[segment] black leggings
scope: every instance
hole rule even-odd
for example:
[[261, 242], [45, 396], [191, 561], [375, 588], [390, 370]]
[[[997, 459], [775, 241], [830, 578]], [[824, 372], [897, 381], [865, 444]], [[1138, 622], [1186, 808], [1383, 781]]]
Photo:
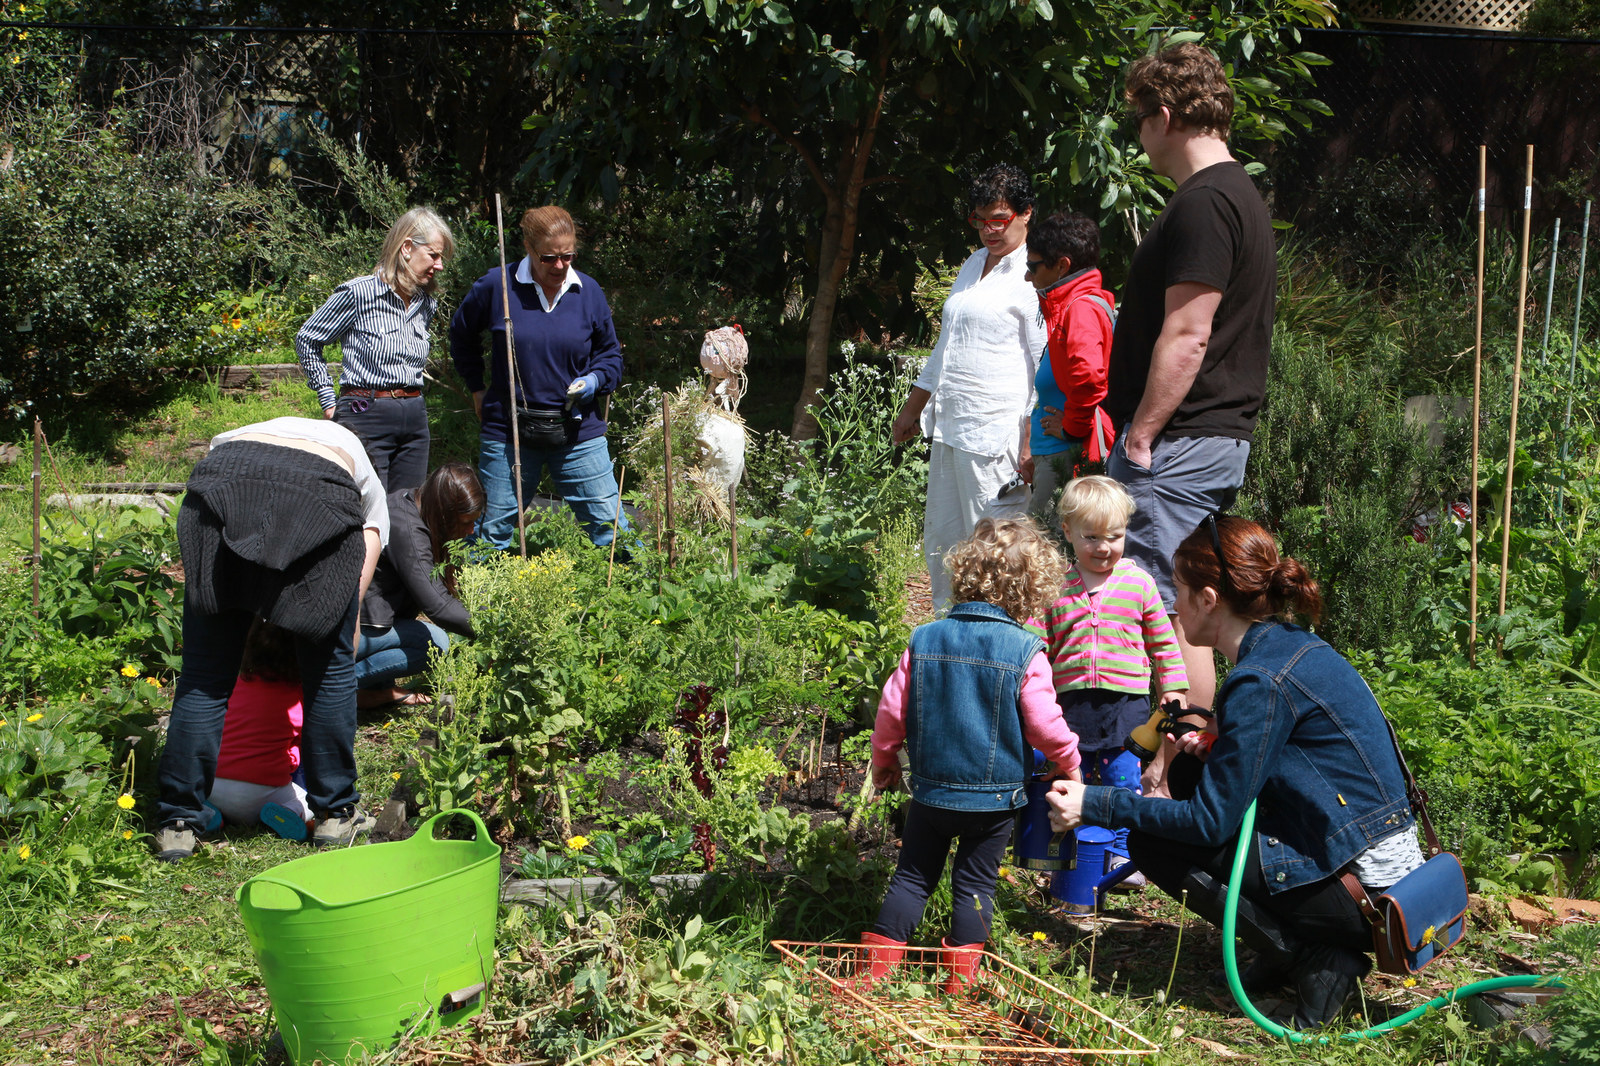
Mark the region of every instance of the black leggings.
[[[1274, 917], [1293, 938], [1363, 952], [1372, 951], [1371, 927], [1336, 876], [1276, 892], [1269, 892], [1261, 870], [1259, 836], [1253, 835], [1239, 892]], [[1202, 869], [1222, 885], [1228, 884], [1237, 847], [1237, 836], [1220, 847], [1199, 846], [1135, 831], [1128, 838], [1129, 857], [1141, 872], [1171, 897], [1181, 900], [1184, 880], [1191, 869]], [[1169, 781], [1175, 798], [1186, 798], [1195, 788], [1204, 764], [1192, 757], [1181, 755], [1174, 759]]]
[[1008, 810], [972, 812], [945, 810], [912, 801], [903, 833], [897, 869], [882, 903], [874, 931], [897, 941], [906, 941], [919, 923], [928, 898], [941, 877], [953, 841], [956, 845], [952, 874], [953, 915], [950, 942], [959, 946], [987, 942], [999, 866], [1011, 836], [1015, 813]]

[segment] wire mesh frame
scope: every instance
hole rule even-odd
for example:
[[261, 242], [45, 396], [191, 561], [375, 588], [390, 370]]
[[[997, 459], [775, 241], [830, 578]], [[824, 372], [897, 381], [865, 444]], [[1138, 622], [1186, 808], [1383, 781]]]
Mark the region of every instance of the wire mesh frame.
[[960, 995], [944, 995], [940, 948], [908, 947], [891, 971], [871, 987], [852, 987], [852, 978], [872, 947], [855, 943], [827, 943], [775, 940], [770, 943], [811, 988], [813, 998], [826, 1003], [826, 1019], [835, 1028], [877, 1050], [888, 1063], [919, 1066], [961, 1063], [1008, 1064], [1073, 1063], [1089, 1057], [1113, 1056], [1120, 1060], [1152, 1055], [1161, 1047], [1060, 989], [990, 953], [984, 951], [975, 978]]

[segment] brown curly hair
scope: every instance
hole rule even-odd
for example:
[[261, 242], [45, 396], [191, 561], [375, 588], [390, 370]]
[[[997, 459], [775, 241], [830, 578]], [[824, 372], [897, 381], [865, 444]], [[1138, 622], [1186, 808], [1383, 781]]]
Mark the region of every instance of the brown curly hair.
[[972, 535], [945, 554], [945, 565], [951, 577], [954, 603], [981, 601], [997, 606], [1019, 622], [1042, 614], [1058, 597], [1065, 574], [1065, 563], [1052, 543], [1031, 519], [1001, 519], [981, 518]]
[[[1271, 533], [1256, 523], [1234, 516], [1216, 516], [1217, 542], [1213, 542], [1208, 519], [1182, 542], [1173, 557], [1175, 579], [1191, 589], [1211, 587], [1235, 614], [1248, 619], [1289, 618], [1297, 614], [1314, 623], [1321, 617], [1322, 601], [1318, 584], [1303, 565], [1293, 557], [1281, 556]], [[1226, 563], [1226, 578], [1219, 563], [1217, 543]]]
[[1180, 126], [1214, 134], [1225, 141], [1229, 136], [1235, 104], [1235, 97], [1224, 68], [1214, 53], [1197, 43], [1185, 42], [1139, 58], [1129, 67], [1125, 82], [1125, 99], [1135, 110], [1144, 111], [1166, 106]]

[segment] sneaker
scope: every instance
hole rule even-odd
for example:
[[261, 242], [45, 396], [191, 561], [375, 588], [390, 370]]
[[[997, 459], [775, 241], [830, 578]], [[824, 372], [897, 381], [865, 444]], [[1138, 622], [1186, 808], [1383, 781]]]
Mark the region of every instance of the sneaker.
[[295, 841], [304, 841], [307, 836], [307, 822], [286, 806], [271, 802], [263, 804], [258, 820], [282, 838]]
[[354, 844], [356, 836], [369, 832], [377, 820], [351, 806], [330, 812], [316, 822], [311, 841], [315, 846], [348, 846]]
[[156, 858], [160, 861], [168, 863], [177, 863], [192, 856], [198, 844], [199, 833], [191, 823], [181, 820], [162, 826], [156, 835], [155, 842]]

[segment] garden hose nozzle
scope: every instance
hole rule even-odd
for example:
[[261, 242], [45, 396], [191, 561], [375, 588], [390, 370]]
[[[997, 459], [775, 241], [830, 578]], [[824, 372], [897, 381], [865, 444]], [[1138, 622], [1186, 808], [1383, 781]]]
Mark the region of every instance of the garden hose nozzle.
[[1215, 716], [1207, 709], [1191, 707], [1185, 708], [1178, 700], [1169, 700], [1162, 703], [1153, 711], [1146, 722], [1134, 728], [1126, 738], [1123, 746], [1146, 764], [1153, 760], [1159, 750], [1162, 736], [1169, 733], [1176, 737], [1202, 729], [1202, 726], [1180, 720], [1180, 715], [1197, 715], [1209, 719]]

